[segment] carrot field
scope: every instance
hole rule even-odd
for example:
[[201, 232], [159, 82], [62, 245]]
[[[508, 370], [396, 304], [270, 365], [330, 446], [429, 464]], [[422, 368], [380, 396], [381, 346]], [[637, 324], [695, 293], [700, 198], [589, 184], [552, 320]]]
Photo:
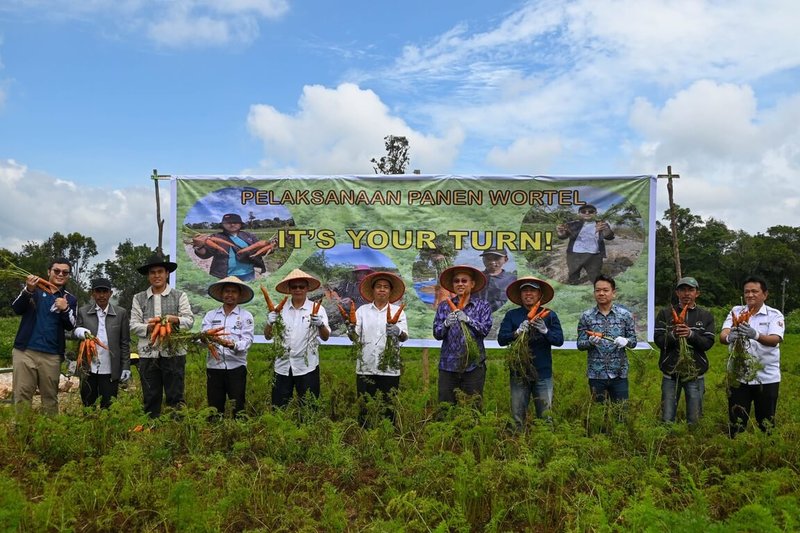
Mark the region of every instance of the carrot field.
[[[554, 353], [555, 397], [552, 425], [535, 421], [523, 435], [510, 430], [508, 378], [502, 351], [491, 351], [482, 412], [467, 404], [444, 410], [436, 406], [436, 350], [430, 350], [430, 385], [424, 384], [420, 349], [402, 349], [405, 366], [399, 395], [395, 399], [396, 423], [379, 418], [380, 405], [368, 404], [370, 427], [359, 426], [354, 370], [346, 347], [322, 349], [322, 400], [313, 408], [273, 411], [269, 404], [271, 367], [262, 344], [250, 353], [247, 418], [210, 423], [205, 405], [204, 359], [195, 355], [187, 364], [187, 410], [152, 422], [142, 414], [138, 388], [132, 385], [108, 411], [83, 410], [75, 393], [62, 403], [62, 415], [51, 418], [36, 415], [15, 419], [11, 405], [0, 405], [0, 530], [47, 531], [403, 531], [791, 531], [800, 529], [800, 357], [800, 335], [789, 335], [783, 346], [782, 379], [776, 429], [767, 435], [752, 427], [732, 440], [726, 436], [726, 395], [722, 386], [725, 351], [714, 347], [706, 387], [705, 416], [697, 428], [659, 423], [660, 380], [655, 353], [644, 354], [645, 372], [631, 379], [631, 400], [625, 413], [589, 402], [584, 353], [567, 350]], [[5, 349], [18, 322], [4, 318], [0, 324]]]

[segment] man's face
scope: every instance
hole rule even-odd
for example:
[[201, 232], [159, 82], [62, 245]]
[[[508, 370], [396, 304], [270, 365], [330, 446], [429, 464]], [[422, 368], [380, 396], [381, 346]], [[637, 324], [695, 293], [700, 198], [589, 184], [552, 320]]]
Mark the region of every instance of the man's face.
[[308, 283], [304, 280], [295, 280], [288, 283], [288, 287], [293, 300], [305, 300], [308, 289]]
[[222, 225], [226, 233], [237, 233], [241, 230], [242, 224], [234, 222], [226, 222], [222, 223]]
[[759, 309], [765, 302], [769, 292], [762, 290], [760, 283], [755, 282], [751, 282], [744, 285], [744, 296], [745, 302], [750, 308]]
[[91, 290], [92, 297], [97, 305], [101, 308], [105, 309], [109, 302], [110, 298], [112, 294], [112, 291], [106, 288], [96, 288]]
[[383, 302], [387, 302], [392, 289], [390, 283], [385, 280], [377, 280], [373, 286], [373, 293], [375, 301]]
[[520, 295], [522, 302], [525, 307], [531, 307], [537, 303], [541, 299], [542, 293], [540, 289], [529, 287], [525, 287], [521, 289]]
[[590, 221], [594, 219], [596, 215], [596, 210], [592, 207], [581, 207], [578, 212], [580, 219], [587, 221]]
[[496, 254], [485, 254], [482, 259], [487, 272], [490, 275], [497, 275], [501, 273], [505, 264], [508, 260], [508, 258], [502, 255]]
[[168, 281], [168, 273], [166, 268], [162, 266], [155, 266], [149, 268], [148, 275], [148, 280], [150, 284], [153, 289], [163, 289], [166, 285]]
[[696, 300], [700, 293], [700, 292], [697, 288], [686, 285], [682, 285], [676, 289], [676, 294], [681, 306], [681, 307], [685, 307], [694, 308]]
[[471, 293], [475, 285], [475, 283], [470, 274], [463, 272], [456, 272], [453, 278], [453, 283], [454, 291], [458, 296], [462, 296], [467, 293]]
[[608, 281], [600, 280], [595, 283], [594, 288], [594, 296], [595, 300], [598, 305], [606, 305], [612, 303], [615, 297], [615, 290]]
[[240, 286], [229, 284], [223, 287], [222, 294], [222, 298], [223, 304], [230, 305], [237, 305], [241, 292]]
[[59, 287], [63, 287], [66, 283], [70, 275], [71, 271], [69, 264], [59, 263], [54, 263], [48, 271], [48, 277], [50, 282]]

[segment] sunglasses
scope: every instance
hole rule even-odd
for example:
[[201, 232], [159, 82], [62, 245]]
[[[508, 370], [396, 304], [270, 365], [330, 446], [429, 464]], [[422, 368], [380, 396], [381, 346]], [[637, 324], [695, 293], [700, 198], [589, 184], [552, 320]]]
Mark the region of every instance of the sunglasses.
[[55, 275], [59, 275], [66, 276], [70, 275], [70, 270], [63, 270], [56, 268], [52, 268], [51, 270]]
[[587, 209], [583, 210], [578, 211], [583, 214], [592, 214], [596, 213], [596, 210], [590, 209]]
[[292, 285], [288, 285], [288, 288], [291, 290], [301, 289], [305, 289], [308, 287], [305, 285], [301, 285], [303, 284], [297, 285], [299, 284], [296, 284]]

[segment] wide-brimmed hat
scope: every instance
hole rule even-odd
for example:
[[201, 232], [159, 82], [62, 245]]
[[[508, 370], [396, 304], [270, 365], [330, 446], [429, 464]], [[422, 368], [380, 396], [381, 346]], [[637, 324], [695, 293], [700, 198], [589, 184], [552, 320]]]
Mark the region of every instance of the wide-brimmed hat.
[[479, 270], [473, 267], [465, 265], [457, 265], [448, 268], [442, 272], [439, 278], [439, 282], [441, 286], [451, 292], [455, 292], [453, 286], [453, 278], [456, 272], [467, 272], [475, 282], [475, 286], [472, 288], [471, 292], [475, 293], [484, 288], [487, 282], [485, 274]]
[[385, 280], [389, 282], [391, 286], [391, 290], [389, 296], [389, 302], [395, 302], [401, 299], [405, 291], [405, 285], [402, 279], [398, 276], [389, 272], [375, 272], [365, 277], [361, 282], [359, 286], [359, 292], [365, 300], [370, 302], [374, 301], [374, 284], [379, 280]]
[[550, 284], [536, 277], [529, 276], [519, 278], [510, 284], [506, 289], [506, 293], [509, 300], [518, 305], [523, 305], [521, 297], [521, 292], [524, 287], [530, 287], [541, 290], [541, 297], [540, 304], [543, 305], [551, 301], [554, 296], [554, 289]]
[[363, 264], [359, 264], [353, 269], [353, 273], [354, 272], [366, 271], [370, 273], [374, 272], [374, 269], [367, 265]]
[[311, 291], [315, 290], [320, 287], [321, 282], [312, 276], [299, 269], [293, 269], [285, 278], [276, 285], [276, 291], [285, 294], [292, 294], [288, 287], [290, 282], [296, 280], [305, 280], [308, 284], [308, 290]]
[[210, 285], [207, 292], [214, 299], [220, 302], [223, 302], [222, 294], [226, 285], [237, 285], [240, 289], [240, 294], [237, 303], [240, 304], [246, 303], [252, 300], [254, 296], [254, 291], [237, 277], [235, 276], [228, 276]]
[[155, 253], [150, 256], [145, 264], [137, 268], [138, 272], [143, 275], [148, 275], [150, 268], [160, 266], [164, 267], [169, 273], [174, 272], [177, 268], [177, 263], [169, 261], [169, 256], [164, 256], [158, 253]]

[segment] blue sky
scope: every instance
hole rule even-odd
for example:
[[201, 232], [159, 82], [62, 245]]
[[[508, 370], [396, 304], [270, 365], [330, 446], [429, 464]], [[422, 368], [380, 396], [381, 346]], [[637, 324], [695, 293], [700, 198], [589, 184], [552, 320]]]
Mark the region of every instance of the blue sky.
[[[510, 173], [566, 175], [663, 174], [668, 164], [683, 177], [676, 184], [676, 201], [699, 215], [721, 219], [733, 228], [755, 233], [777, 224], [800, 226], [800, 37], [800, 4], [793, 0], [669, 1], [614, 0], [457, 2], [448, 0], [394, 3], [273, 0], [1, 0], [0, 5], [0, 186], [0, 247], [18, 249], [25, 241], [45, 239], [58, 229], [93, 235], [105, 256], [123, 239], [156, 244], [151, 169], [171, 174], [373, 173], [369, 158], [382, 155], [385, 134], [406, 135], [411, 141], [411, 167], [430, 173]], [[659, 214], [666, 206], [666, 188], [659, 186]]]

